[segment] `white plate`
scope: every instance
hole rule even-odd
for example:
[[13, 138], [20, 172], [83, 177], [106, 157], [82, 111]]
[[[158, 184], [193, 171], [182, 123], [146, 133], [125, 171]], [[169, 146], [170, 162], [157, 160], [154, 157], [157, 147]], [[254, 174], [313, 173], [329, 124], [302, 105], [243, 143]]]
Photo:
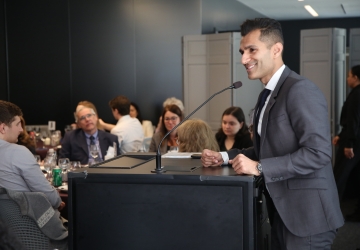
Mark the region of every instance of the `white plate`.
[[65, 185], [57, 187], [57, 189], [61, 190], [68, 191], [68, 185]]

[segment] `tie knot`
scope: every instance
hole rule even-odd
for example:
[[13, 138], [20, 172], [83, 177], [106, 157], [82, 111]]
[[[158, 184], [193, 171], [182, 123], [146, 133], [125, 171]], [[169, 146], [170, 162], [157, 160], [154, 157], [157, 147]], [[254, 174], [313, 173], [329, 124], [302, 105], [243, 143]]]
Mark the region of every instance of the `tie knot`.
[[94, 136], [90, 136], [90, 145], [94, 145], [95, 144], [95, 140]]

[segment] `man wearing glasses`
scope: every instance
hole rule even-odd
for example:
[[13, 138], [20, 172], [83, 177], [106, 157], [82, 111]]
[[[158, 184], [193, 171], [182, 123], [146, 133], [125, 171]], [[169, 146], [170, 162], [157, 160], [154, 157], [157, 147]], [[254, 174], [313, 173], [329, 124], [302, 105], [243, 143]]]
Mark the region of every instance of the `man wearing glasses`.
[[[109, 147], [113, 147], [115, 142], [116, 148], [119, 153], [119, 146], [118, 142], [117, 137], [109, 133], [102, 131], [97, 128], [98, 117], [93, 109], [88, 107], [83, 106], [76, 111], [77, 122], [78, 128], [70, 132], [66, 133], [62, 141], [62, 147], [59, 154], [59, 158], [68, 158], [72, 161], [79, 161], [84, 165], [90, 162], [98, 162], [103, 160]], [[91, 145], [96, 145], [98, 150], [98, 154], [95, 159], [91, 154], [90, 149]]]

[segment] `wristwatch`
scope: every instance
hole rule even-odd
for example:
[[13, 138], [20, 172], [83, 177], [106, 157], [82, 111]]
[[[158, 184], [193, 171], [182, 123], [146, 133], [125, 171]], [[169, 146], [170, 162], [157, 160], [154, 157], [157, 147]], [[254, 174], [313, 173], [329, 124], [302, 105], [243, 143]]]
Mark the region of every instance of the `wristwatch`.
[[260, 175], [262, 175], [263, 169], [262, 170], [262, 166], [260, 162], [261, 161], [258, 162], [256, 167]]

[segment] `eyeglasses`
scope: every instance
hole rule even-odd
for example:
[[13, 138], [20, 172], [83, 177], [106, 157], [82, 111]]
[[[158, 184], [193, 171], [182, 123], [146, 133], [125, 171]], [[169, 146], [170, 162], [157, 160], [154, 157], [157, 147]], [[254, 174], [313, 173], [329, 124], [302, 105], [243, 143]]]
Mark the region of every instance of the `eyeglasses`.
[[172, 117], [166, 117], [164, 120], [167, 122], [171, 121], [175, 121], [180, 117], [174, 116]]
[[88, 119], [92, 116], [96, 114], [86, 114], [88, 115], [81, 116], [79, 119], [79, 121], [85, 121], [83, 120]]

